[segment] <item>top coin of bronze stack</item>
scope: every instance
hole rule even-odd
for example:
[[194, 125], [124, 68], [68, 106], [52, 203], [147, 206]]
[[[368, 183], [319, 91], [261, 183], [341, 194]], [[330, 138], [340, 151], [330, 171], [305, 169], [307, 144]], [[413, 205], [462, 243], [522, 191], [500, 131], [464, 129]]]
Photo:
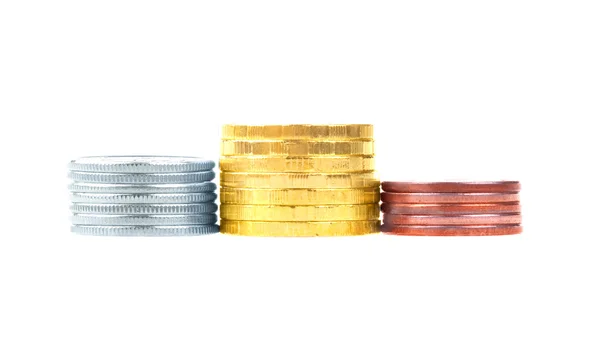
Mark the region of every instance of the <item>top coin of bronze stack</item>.
[[379, 232], [379, 182], [374, 172], [373, 125], [224, 125], [222, 134], [221, 173], [221, 229], [223, 233], [254, 236], [323, 236], [358, 235]]
[[383, 193], [381, 193], [383, 217], [382, 231], [386, 233], [404, 235], [438, 236], [500, 235], [517, 234], [522, 232], [519, 194], [520, 183], [516, 181], [499, 181], [495, 182], [435, 182], [427, 183], [405, 182], [382, 182]]

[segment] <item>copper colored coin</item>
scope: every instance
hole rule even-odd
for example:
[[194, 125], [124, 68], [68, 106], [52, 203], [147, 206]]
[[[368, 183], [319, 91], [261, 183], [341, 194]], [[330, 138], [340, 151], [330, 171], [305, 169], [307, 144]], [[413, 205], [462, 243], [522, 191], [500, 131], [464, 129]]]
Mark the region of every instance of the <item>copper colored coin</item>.
[[448, 203], [467, 203], [471, 204], [476, 203], [494, 203], [515, 202], [519, 202], [519, 194], [515, 192], [513, 193], [395, 193], [383, 192], [381, 195], [381, 201], [386, 203], [405, 204], [418, 204], [429, 203], [433, 204]]
[[399, 235], [416, 236], [481, 236], [518, 234], [522, 232], [522, 226], [517, 224], [515, 225], [488, 225], [466, 226], [407, 226], [385, 225], [385, 224], [380, 228], [383, 233]]
[[449, 216], [441, 215], [404, 215], [384, 214], [383, 219], [384, 224], [389, 225], [400, 225], [404, 226], [409, 225], [422, 225], [435, 226], [458, 225], [462, 226], [471, 225], [489, 225], [512, 224], [521, 224], [521, 213], [515, 213], [513, 214], [490, 214], [468, 215], [453, 215]]
[[516, 192], [521, 189], [519, 181], [493, 181], [491, 182], [382, 182], [382, 191], [402, 193], [468, 193], [472, 192], [483, 193], [497, 193]]
[[383, 213], [392, 214], [423, 215], [433, 215], [464, 214], [494, 214], [519, 213], [521, 209], [520, 205], [517, 201], [516, 203], [501, 203], [479, 204], [454, 204], [450, 203], [446, 204], [396, 204], [384, 203], [380, 206]]

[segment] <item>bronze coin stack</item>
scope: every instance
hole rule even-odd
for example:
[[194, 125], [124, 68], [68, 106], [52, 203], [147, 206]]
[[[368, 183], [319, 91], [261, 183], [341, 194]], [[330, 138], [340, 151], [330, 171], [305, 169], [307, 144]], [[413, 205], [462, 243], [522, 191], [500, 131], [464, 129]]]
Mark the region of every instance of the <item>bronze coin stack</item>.
[[382, 232], [390, 234], [424, 236], [473, 236], [518, 234], [522, 232], [520, 199], [519, 194], [521, 184], [517, 181], [498, 181], [492, 182], [382, 182], [381, 207], [383, 214]]
[[223, 126], [220, 168], [221, 233], [252, 236], [336, 236], [375, 233], [379, 231], [379, 181], [374, 172], [374, 146], [372, 125], [227, 125]]

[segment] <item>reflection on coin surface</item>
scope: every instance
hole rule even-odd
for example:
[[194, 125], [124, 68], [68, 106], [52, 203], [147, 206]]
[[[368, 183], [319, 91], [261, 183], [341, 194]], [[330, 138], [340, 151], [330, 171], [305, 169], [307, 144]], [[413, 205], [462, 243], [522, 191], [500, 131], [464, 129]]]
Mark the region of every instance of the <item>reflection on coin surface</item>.
[[398, 193], [468, 193], [472, 192], [481, 193], [495, 193], [516, 192], [521, 189], [519, 181], [501, 181], [479, 182], [387, 182], [385, 181], [381, 183], [383, 191]]
[[231, 125], [224, 125], [222, 129], [222, 140], [229, 140], [235, 139], [242, 140], [263, 140], [267, 139], [276, 140], [313, 140], [317, 139], [336, 140], [363, 139], [373, 139], [373, 125], [367, 124], [341, 124], [321, 125], [299, 124], [277, 125]]
[[512, 224], [521, 224], [521, 214], [517, 213], [513, 214], [490, 214], [468, 215], [404, 215], [384, 214], [383, 219], [383, 223], [386, 225], [430, 225], [434, 226], [455, 225], [489, 225]]
[[404, 226], [388, 225], [384, 224], [381, 228], [382, 233], [412, 236], [482, 236], [518, 234], [522, 232], [522, 225], [488, 225], [466, 226]]
[[374, 156], [374, 141], [252, 141], [224, 140], [222, 143], [222, 156], [254, 156], [258, 155], [271, 156], [309, 156], [313, 157], [326, 156], [348, 156], [352, 155], [361, 156]]
[[520, 212], [521, 208], [519, 202], [513, 203], [497, 203], [475, 204], [455, 204], [451, 203], [445, 204], [398, 204], [384, 203], [380, 206], [383, 213], [394, 214], [436, 215], [443, 214], [493, 214], [516, 213]]
[[361, 172], [373, 171], [375, 167], [374, 157], [370, 156], [339, 156], [317, 157], [294, 157], [278, 156], [274, 157], [266, 156], [247, 156], [237, 157], [233, 156], [229, 157], [223, 156], [220, 160], [220, 167], [221, 171], [237, 172], [301, 172], [327, 173], [338, 173]]
[[262, 189], [228, 188], [221, 188], [220, 199], [222, 204], [249, 204], [266, 205], [270, 204], [279, 205], [326, 205], [349, 204], [367, 204], [378, 203], [380, 195], [379, 189], [375, 188], [333, 189]]
[[118, 204], [173, 204], [182, 203], [180, 204], [197, 203], [210, 202], [216, 200], [217, 196], [213, 191], [209, 193], [192, 193], [170, 194], [147, 194], [143, 193], [137, 194], [117, 194], [95, 193], [71, 193], [71, 201], [74, 203], [95, 203]]
[[196, 157], [166, 156], [91, 156], [84, 157], [71, 161], [68, 166], [71, 171], [96, 172], [129, 173], [175, 173], [188, 172], [207, 171], [212, 170], [215, 166], [214, 161], [204, 159]]
[[121, 173], [105, 173], [93, 172], [69, 171], [69, 177], [76, 182], [92, 183], [127, 184], [156, 184], [165, 183], [169, 184], [188, 183], [196, 183], [210, 181], [215, 177], [214, 171], [207, 171], [183, 173], [133, 173], [129, 174]]
[[416, 204], [433, 203], [431, 204], [450, 203], [467, 203], [471, 204], [478, 203], [492, 203], [515, 202], [519, 202], [519, 194], [515, 192], [516, 193], [395, 193], [383, 192], [381, 195], [381, 200], [386, 203]]
[[220, 211], [221, 219], [226, 220], [272, 221], [319, 221], [323, 220], [334, 221], [363, 220], [379, 220], [379, 204], [350, 205], [318, 205], [302, 206], [296, 205], [292, 206], [272, 205], [246, 205], [222, 204]]
[[92, 183], [72, 182], [68, 187], [69, 192], [82, 193], [100, 193], [117, 194], [121, 193], [130, 194], [169, 194], [192, 193], [203, 193], [216, 191], [217, 187], [216, 183], [210, 182], [175, 184], [112, 184]]
[[173, 226], [109, 226], [87, 225], [73, 225], [71, 228], [72, 232], [83, 235], [106, 236], [161, 236], [165, 237], [170, 236], [192, 236], [217, 233], [219, 232], [219, 225], [195, 225]]
[[72, 213], [87, 214], [99, 214], [122, 215], [184, 215], [208, 213], [213, 213], [217, 211], [217, 205], [213, 202], [207, 203], [183, 204], [87, 204], [79, 203], [70, 205]]
[[318, 189], [337, 188], [375, 188], [379, 186], [379, 181], [374, 173], [331, 174], [319, 173], [243, 173], [221, 172], [220, 182], [222, 187], [239, 188], [281, 189], [286, 188]]
[[217, 214], [211, 214], [185, 215], [117, 215], [95, 214], [73, 214], [71, 218], [72, 224], [79, 225], [99, 225], [120, 226], [118, 225], [139, 226], [147, 225], [156, 226], [193, 225], [214, 224], [217, 220]]
[[241, 235], [267, 237], [271, 236], [286, 237], [305, 237], [328, 236], [351, 236], [378, 233], [380, 224], [379, 220], [373, 221], [332, 221], [310, 222], [286, 222], [264, 221], [239, 221], [221, 220], [221, 233]]

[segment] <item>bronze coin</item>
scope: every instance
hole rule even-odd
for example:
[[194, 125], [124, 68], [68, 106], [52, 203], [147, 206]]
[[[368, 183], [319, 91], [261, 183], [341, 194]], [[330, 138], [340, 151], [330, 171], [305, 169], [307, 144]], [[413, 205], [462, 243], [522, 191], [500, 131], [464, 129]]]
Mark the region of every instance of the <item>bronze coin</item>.
[[399, 235], [416, 236], [481, 236], [518, 234], [522, 232], [522, 226], [517, 224], [513, 225], [488, 225], [466, 226], [405, 226], [387, 225], [383, 224], [381, 229], [383, 233]]
[[433, 204], [448, 203], [466, 203], [470, 204], [487, 203], [519, 202], [519, 195], [517, 192], [511, 193], [395, 193], [383, 192], [381, 195], [381, 201], [386, 203], [405, 204], [420, 204], [429, 203]]
[[443, 215], [404, 215], [384, 214], [383, 219], [384, 224], [389, 225], [400, 225], [404, 226], [409, 225], [420, 225], [437, 226], [458, 225], [462, 226], [471, 225], [489, 225], [512, 224], [521, 224], [521, 213], [514, 213], [512, 214], [490, 214], [468, 215], [453, 215], [449, 216]]
[[517, 213], [521, 211], [520, 203], [516, 202], [517, 203], [501, 203], [479, 204], [454, 204], [450, 203], [446, 204], [396, 204], [384, 203], [380, 206], [383, 213], [392, 214], [425, 215], [433, 215], [464, 214], [494, 214]]
[[519, 181], [493, 181], [489, 182], [382, 182], [382, 191], [402, 193], [468, 193], [472, 192], [483, 193], [498, 193], [515, 192], [519, 191], [521, 187]]

